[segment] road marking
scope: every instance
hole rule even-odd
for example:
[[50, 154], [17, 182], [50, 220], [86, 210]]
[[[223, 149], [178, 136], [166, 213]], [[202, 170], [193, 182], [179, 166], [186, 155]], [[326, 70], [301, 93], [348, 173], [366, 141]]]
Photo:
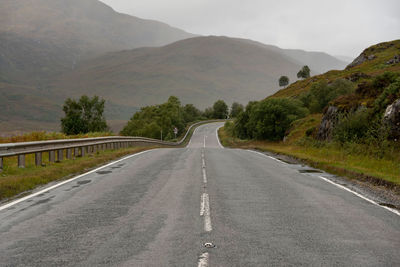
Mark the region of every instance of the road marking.
[[[317, 176], [321, 179], [340, 188], [353, 194], [362, 199], [363, 199], [372, 204], [385, 209], [399, 216], [400, 216], [400, 212], [398, 210], [385, 206], [380, 205], [376, 202], [346, 187], [334, 182], [329, 179], [322, 176]], [[246, 150], [272, 159], [273, 159], [282, 163], [287, 164], [287, 163], [275, 158], [256, 151], [250, 150]]]
[[220, 142], [218, 134], [218, 130], [224, 126], [221, 126], [217, 128], [216, 131], [216, 135], [217, 141], [219, 145], [220, 148], [224, 148]]
[[203, 182], [206, 186], [207, 183], [207, 178], [205, 168], [202, 168]]
[[263, 153], [252, 150], [247, 150], [247, 151], [255, 153], [260, 155], [264, 157], [266, 157], [281, 163], [286, 164], [287, 164], [287, 163], [280, 160], [271, 156], [263, 154]]
[[201, 197], [200, 213], [200, 216], [204, 216], [205, 210], [205, 199], [207, 194], [205, 193], [203, 193]]
[[189, 147], [192, 141], [192, 139], [195, 134], [197, 130], [198, 129], [199, 129], [201, 125], [200, 125], [198, 126], [197, 126], [193, 132], [189, 142], [187, 146], [185, 147], [188, 148]]
[[211, 217], [210, 214], [209, 196], [207, 193], [206, 193], [204, 193], [204, 213], [203, 211], [204, 219], [204, 231], [208, 232], [212, 231]]
[[157, 149], [150, 149], [152, 150], [148, 150], [137, 153], [112, 162], [83, 174], [77, 176], [52, 186], [44, 189], [40, 191], [27, 196], [14, 201], [4, 205], [0, 207], [0, 211], [1, 211], [17, 204], [24, 201], [46, 192], [71, 182], [82, 177], [93, 173], [97, 171], [110, 166], [133, 157], [135, 157], [148, 152]]
[[206, 136], [204, 135], [203, 148], [205, 148], [206, 144]]
[[206, 252], [204, 253], [199, 257], [198, 266], [199, 267], [208, 267], [209, 258], [209, 254], [210, 253]]
[[346, 187], [336, 183], [322, 176], [318, 176], [318, 177], [327, 182], [336, 186], [357, 196], [362, 199], [363, 199], [372, 204], [385, 209], [395, 214], [400, 216], [400, 212], [397, 210], [393, 209], [389, 207], [379, 205], [378, 203], [356, 192]]

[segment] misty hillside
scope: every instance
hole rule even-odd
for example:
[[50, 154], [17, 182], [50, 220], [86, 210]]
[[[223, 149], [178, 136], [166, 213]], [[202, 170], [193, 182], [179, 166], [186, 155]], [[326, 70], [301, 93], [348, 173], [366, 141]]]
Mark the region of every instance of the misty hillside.
[[86, 62], [70, 73], [63, 75], [51, 86], [60, 93], [65, 92], [73, 96], [78, 96], [83, 93], [90, 94], [96, 94], [122, 105], [141, 106], [163, 102], [171, 95], [177, 96], [185, 103], [193, 103], [201, 109], [211, 105], [218, 99], [222, 99], [229, 103], [235, 101], [246, 103], [250, 100], [258, 99], [274, 93], [279, 89], [277, 82], [280, 75], [286, 74], [293, 80], [301, 65], [296, 63], [279, 53], [251, 43], [246, 43], [239, 39], [223, 37], [197, 37], [187, 39], [159, 48], [142, 48], [112, 53]]
[[[61, 70], [73, 68], [80, 60], [100, 55], [105, 52], [129, 49], [145, 46], [160, 46], [193, 36], [193, 35], [159, 22], [139, 18], [115, 12], [112, 8], [97, 0], [1, 0], [0, 5], [0, 77], [4, 80], [11, 80], [18, 83], [18, 78], [26, 82], [31, 77], [38, 79], [52, 74], [60, 68]], [[16, 74], [25, 73], [23, 77]]]
[[243, 42], [250, 43], [254, 45], [257, 45], [266, 49], [274, 51], [281, 54], [285, 56], [290, 60], [298, 64], [303, 65], [308, 65], [314, 74], [318, 74], [326, 72], [333, 69], [340, 70], [344, 69], [351, 60], [345, 61], [336, 57], [330, 55], [326, 53], [322, 52], [306, 51], [298, 49], [283, 49], [273, 45], [264, 44], [259, 42], [254, 41], [245, 39], [241, 39]]

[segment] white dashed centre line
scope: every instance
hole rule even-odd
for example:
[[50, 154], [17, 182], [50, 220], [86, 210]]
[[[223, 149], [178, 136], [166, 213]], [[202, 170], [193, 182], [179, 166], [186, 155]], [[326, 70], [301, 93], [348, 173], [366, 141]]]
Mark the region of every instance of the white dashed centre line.
[[209, 258], [209, 254], [210, 253], [206, 252], [204, 253], [199, 257], [198, 266], [199, 267], [206, 267], [208, 266]]

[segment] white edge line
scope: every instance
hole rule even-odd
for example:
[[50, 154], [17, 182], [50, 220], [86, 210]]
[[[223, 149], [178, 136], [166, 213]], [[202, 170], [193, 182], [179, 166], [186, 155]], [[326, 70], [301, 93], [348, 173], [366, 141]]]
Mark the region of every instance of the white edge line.
[[[346, 187], [336, 183], [322, 176], [317, 176], [321, 179], [338, 187], [355, 195], [362, 199], [363, 199], [372, 204], [385, 209], [399, 216], [400, 216], [400, 212], [398, 210], [388, 207], [380, 205], [376, 202], [354, 191]], [[246, 150], [272, 159], [273, 159], [282, 163], [287, 164], [287, 163], [275, 158], [253, 150]]]
[[152, 149], [148, 150], [133, 154], [118, 160], [112, 162], [100, 167], [80, 175], [74, 177], [64, 181], [57, 184], [44, 189], [38, 192], [31, 194], [27, 196], [11, 202], [2, 206], [0, 206], [0, 211], [1, 211], [17, 204], [31, 198], [58, 187], [87, 175], [95, 172], [99, 170], [107, 167], [117, 163], [136, 156], [143, 154], [156, 149]]
[[287, 163], [280, 160], [271, 156], [267, 155], [257, 151], [251, 150], [247, 150], [247, 151], [255, 153], [264, 156], [262, 157], [266, 157], [276, 161], [283, 164], [287, 164]]
[[400, 216], [400, 212], [396, 210], [389, 207], [384, 206], [380, 205], [376, 202], [354, 191], [346, 187], [336, 183], [322, 176], [318, 176], [319, 178], [344, 190], [349, 192], [366, 201], [372, 204], [385, 209], [395, 214]]
[[206, 252], [204, 253], [199, 257], [198, 266], [199, 267], [208, 267], [209, 263], [209, 254], [210, 253]]
[[194, 130], [191, 137], [189, 142], [186, 147], [187, 149], [191, 143], [192, 139], [192, 138], [195, 134], [197, 130], [200, 126], [201, 126], [203, 125], [198, 125]]
[[218, 130], [224, 126], [221, 126], [217, 128], [216, 131], [216, 135], [217, 141], [220, 147], [220, 148], [224, 148], [224, 146], [222, 146], [222, 144], [220, 142], [218, 134]]

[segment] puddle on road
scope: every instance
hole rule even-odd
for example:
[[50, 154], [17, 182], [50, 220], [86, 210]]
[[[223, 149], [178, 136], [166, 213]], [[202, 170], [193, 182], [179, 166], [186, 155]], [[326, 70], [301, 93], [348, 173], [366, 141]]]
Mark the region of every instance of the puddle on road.
[[95, 173], [99, 174], [103, 175], [104, 174], [108, 174], [113, 172], [111, 171], [98, 171]]
[[301, 173], [323, 173], [322, 171], [314, 169], [303, 169], [301, 170], [297, 170]]

